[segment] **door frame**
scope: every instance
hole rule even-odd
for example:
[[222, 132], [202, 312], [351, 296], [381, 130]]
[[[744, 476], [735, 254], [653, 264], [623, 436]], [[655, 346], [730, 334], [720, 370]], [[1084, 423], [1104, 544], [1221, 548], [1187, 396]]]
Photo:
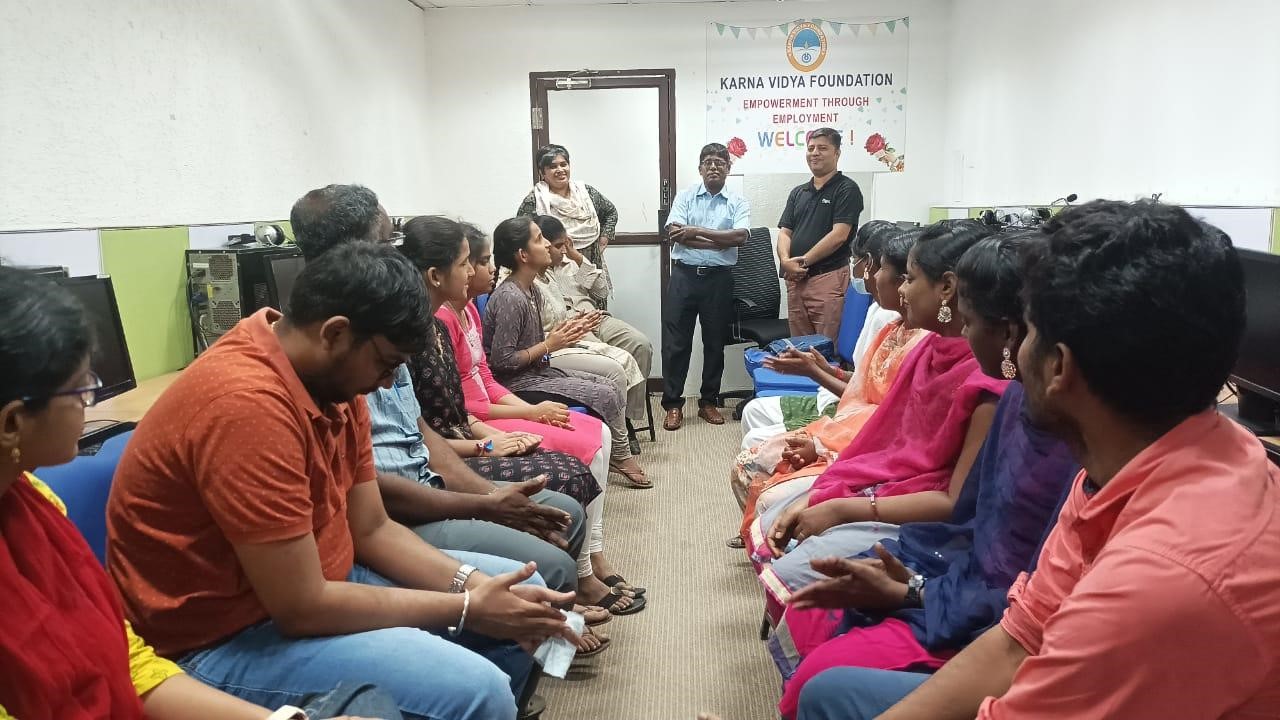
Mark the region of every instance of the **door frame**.
[[[621, 246], [662, 246], [663, 284], [664, 294], [668, 272], [669, 253], [664, 241], [664, 229], [677, 189], [675, 176], [676, 156], [675, 100], [674, 95], [675, 69], [661, 69], [552, 71], [554, 72], [529, 72], [532, 144], [530, 161], [533, 183], [541, 179], [532, 152], [549, 142], [548, 93], [609, 88], [656, 88], [658, 92], [659, 134], [659, 187], [655, 189], [659, 197], [658, 225], [650, 232], [617, 232], [611, 244]], [[557, 86], [557, 80], [589, 82], [588, 86], [563, 88]]]

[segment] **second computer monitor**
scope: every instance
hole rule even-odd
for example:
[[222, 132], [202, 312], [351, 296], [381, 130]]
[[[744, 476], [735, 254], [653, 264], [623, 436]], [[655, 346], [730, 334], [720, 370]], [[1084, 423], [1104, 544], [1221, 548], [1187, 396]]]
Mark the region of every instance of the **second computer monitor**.
[[294, 255], [282, 255], [269, 258], [267, 278], [269, 293], [269, 302], [272, 308], [283, 311], [286, 306], [297, 278], [305, 264], [305, 259], [299, 254]]

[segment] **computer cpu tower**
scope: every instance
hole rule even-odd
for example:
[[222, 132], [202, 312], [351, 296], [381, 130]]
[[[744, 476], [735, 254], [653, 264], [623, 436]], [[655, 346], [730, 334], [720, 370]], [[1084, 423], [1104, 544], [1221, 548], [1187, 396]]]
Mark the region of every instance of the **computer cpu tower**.
[[202, 351], [231, 329], [241, 320], [269, 304], [268, 260], [273, 257], [299, 254], [295, 246], [275, 247], [252, 246], [248, 247], [207, 250], [190, 249], [186, 251], [189, 302], [196, 353]]

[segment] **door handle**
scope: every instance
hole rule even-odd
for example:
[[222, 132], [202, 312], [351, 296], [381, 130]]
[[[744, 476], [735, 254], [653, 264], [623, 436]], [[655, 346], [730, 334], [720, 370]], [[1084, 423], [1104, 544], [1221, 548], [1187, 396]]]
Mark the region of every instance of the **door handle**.
[[669, 179], [662, 179], [661, 202], [661, 207], [665, 209], [670, 207], [671, 201], [671, 188]]

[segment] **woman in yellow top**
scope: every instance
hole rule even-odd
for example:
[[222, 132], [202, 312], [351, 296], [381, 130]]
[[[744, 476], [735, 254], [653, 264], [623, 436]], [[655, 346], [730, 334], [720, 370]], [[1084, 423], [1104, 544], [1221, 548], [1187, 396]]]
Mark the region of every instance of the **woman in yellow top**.
[[124, 618], [113, 585], [51, 491], [28, 472], [34, 468], [65, 463], [75, 458], [86, 407], [93, 404], [100, 382], [88, 368], [92, 336], [82, 308], [54, 284], [16, 269], [0, 267], [0, 617], [4, 618], [0, 639], [0, 718], [76, 720], [105, 719], [261, 720], [306, 717], [302, 710], [287, 706], [274, 711], [255, 706], [186, 677], [174, 663], [161, 658], [134, 633]]

